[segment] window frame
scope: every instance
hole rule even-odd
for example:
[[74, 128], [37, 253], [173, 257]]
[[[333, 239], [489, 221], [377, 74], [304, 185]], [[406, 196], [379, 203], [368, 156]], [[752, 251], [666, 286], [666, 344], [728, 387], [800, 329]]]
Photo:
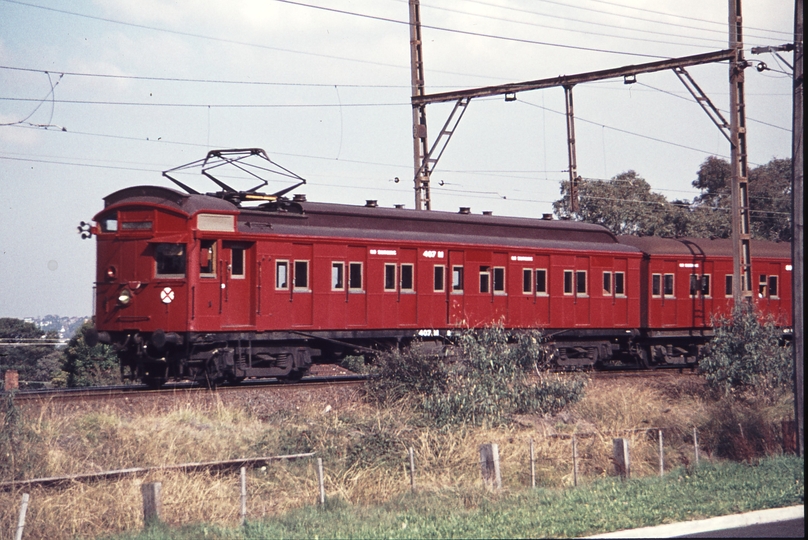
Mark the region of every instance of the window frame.
[[487, 294], [491, 293], [491, 266], [481, 265], [479, 268], [479, 292], [482, 294]]
[[662, 295], [663, 290], [662, 283], [663, 282], [661, 273], [652, 273], [651, 278], [652, 281], [651, 286], [651, 294], [652, 298], [662, 298], [663, 294]]
[[[363, 273], [363, 263], [356, 261], [349, 261], [348, 266], [348, 275], [347, 284], [349, 292], [364, 292], [363, 281], [364, 278]], [[359, 282], [359, 287], [355, 286], [354, 277], [355, 279], [354, 270], [358, 267], [359, 274], [358, 278]]]
[[725, 274], [725, 297], [728, 298], [733, 297], [733, 288], [734, 274]]
[[[662, 296], [666, 298], [675, 298], [675, 274], [671, 273], [664, 273], [662, 283]], [[670, 293], [667, 291], [670, 290]]]
[[[399, 276], [400, 290], [403, 292], [410, 293], [415, 292], [415, 279], [414, 264], [410, 263], [401, 263], [399, 270]], [[405, 284], [405, 269], [409, 269], [409, 284]]]
[[492, 270], [492, 290], [495, 295], [507, 295], [506, 282], [506, 276], [505, 267], [495, 266]]
[[[579, 297], [588, 297], [588, 271], [584, 270], [575, 270], [575, 295]], [[583, 283], [583, 291], [581, 286]]]
[[602, 276], [603, 277], [602, 282], [603, 296], [613, 296], [613, 282], [612, 284], [613, 275], [612, 271], [603, 271]]
[[464, 265], [452, 265], [452, 273], [451, 290], [453, 294], [464, 294]]
[[[397, 266], [395, 263], [384, 263], [383, 284], [383, 290], [386, 292], [394, 292], [398, 290], [397, 275], [398, 277]], [[389, 273], [392, 269], [392, 275]]]
[[[534, 283], [534, 288], [536, 296], [548, 296], [549, 284], [548, 275], [548, 270], [545, 268], [536, 268], [534, 275], [535, 278]], [[543, 276], [543, 286], [540, 291], [539, 286], [538, 278], [540, 272]]]
[[573, 296], [575, 288], [574, 277], [574, 270], [564, 270], [564, 274], [563, 293], [566, 296]]
[[[211, 279], [211, 278], [215, 279], [217, 276], [217, 263], [216, 265], [218, 249], [218, 240], [206, 240], [204, 239], [200, 241], [200, 262], [203, 253], [207, 250], [209, 258], [208, 265], [209, 271], [204, 271], [200, 263], [199, 274], [200, 278]], [[206, 244], [210, 244], [207, 247]]]
[[[277, 259], [275, 262], [275, 290], [289, 290], [290, 286], [290, 274], [289, 270], [290, 266], [290, 261], [286, 259]], [[283, 275], [285, 281], [281, 285], [280, 279], [281, 275], [280, 268], [284, 269]]]
[[[153, 244], [154, 276], [157, 279], [182, 279], [186, 278], [187, 270], [187, 244], [183, 243], [171, 243], [165, 242], [163, 243], [157, 243]], [[182, 272], [161, 272], [161, 261], [164, 261], [163, 266], [169, 258], [181, 261]], [[161, 253], [164, 246], [181, 246], [180, 255], [171, 256], [167, 256]]]
[[[619, 298], [623, 298], [627, 296], [626, 289], [625, 271], [615, 271], [613, 276], [613, 280], [614, 296]], [[620, 279], [618, 281], [618, 275]]]
[[[332, 261], [331, 266], [331, 291], [344, 291], [346, 287], [345, 270], [345, 262], [341, 261]], [[337, 271], [335, 276], [335, 270]]]
[[[298, 260], [294, 260], [292, 282], [295, 291], [303, 292], [310, 291], [310, 260], [306, 259], [302, 259]], [[298, 271], [298, 265], [303, 265], [305, 268], [305, 285], [299, 285]]]
[[534, 285], [533, 268], [522, 268], [522, 291], [524, 295], [534, 295]]
[[779, 276], [770, 274], [769, 277], [769, 298], [779, 299]]
[[[433, 292], [440, 292], [442, 293], [446, 291], [446, 278], [445, 265], [439, 264], [433, 265]], [[438, 288], [438, 276], [440, 276], [440, 288]]]

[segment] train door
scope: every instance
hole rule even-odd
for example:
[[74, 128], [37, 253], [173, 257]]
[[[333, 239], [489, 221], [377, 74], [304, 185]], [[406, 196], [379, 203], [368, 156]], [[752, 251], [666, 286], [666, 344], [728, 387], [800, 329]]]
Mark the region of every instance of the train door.
[[494, 252], [491, 262], [491, 296], [492, 309], [491, 322], [497, 323], [508, 324], [507, 318], [508, 312], [508, 291], [511, 286], [507, 281], [508, 253]]
[[465, 306], [464, 289], [466, 285], [466, 281], [464, 262], [464, 252], [460, 251], [449, 251], [448, 266], [449, 281], [446, 294], [448, 298], [447, 307], [448, 307], [447, 320], [448, 324], [454, 326], [461, 326], [467, 323], [465, 313]]
[[249, 326], [254, 325], [254, 315], [255, 311], [252, 284], [253, 280], [252, 269], [252, 250], [250, 244], [224, 241], [222, 247], [220, 262], [220, 280], [221, 322], [223, 327], [234, 326]]
[[347, 322], [348, 326], [353, 327], [363, 327], [367, 326], [367, 279], [366, 275], [367, 267], [367, 248], [360, 246], [348, 246], [348, 258], [346, 271], [347, 287], [346, 297], [348, 317]]
[[416, 265], [417, 253], [415, 249], [401, 249], [399, 258], [400, 259], [398, 281], [399, 286], [398, 295], [398, 304], [399, 324], [403, 326], [413, 326], [417, 324], [418, 291], [416, 288]]
[[592, 293], [589, 259], [588, 257], [576, 257], [573, 279], [574, 310], [575, 326], [590, 326], [590, 309], [591, 305], [590, 296]]

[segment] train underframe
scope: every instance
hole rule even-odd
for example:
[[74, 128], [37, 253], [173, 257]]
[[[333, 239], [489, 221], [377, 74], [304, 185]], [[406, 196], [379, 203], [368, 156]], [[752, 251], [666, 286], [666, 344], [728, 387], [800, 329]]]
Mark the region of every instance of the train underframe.
[[[335, 363], [350, 354], [372, 355], [380, 351], [407, 345], [415, 339], [434, 342], [437, 347], [444, 348], [452, 344], [452, 332], [428, 331], [416, 335], [411, 331], [265, 332], [174, 333], [162, 331], [143, 332], [133, 331], [88, 335], [88, 343], [95, 340], [112, 345], [120, 358], [122, 376], [157, 387], [170, 380], [189, 380], [212, 386], [237, 383], [247, 378], [276, 378], [287, 381], [297, 381], [307, 374], [314, 363]], [[547, 341], [543, 345], [545, 357], [555, 369], [565, 371], [600, 369], [651, 369], [663, 367], [690, 368], [697, 366], [699, 354], [714, 333], [710, 330], [653, 331], [580, 329], [546, 332]]]

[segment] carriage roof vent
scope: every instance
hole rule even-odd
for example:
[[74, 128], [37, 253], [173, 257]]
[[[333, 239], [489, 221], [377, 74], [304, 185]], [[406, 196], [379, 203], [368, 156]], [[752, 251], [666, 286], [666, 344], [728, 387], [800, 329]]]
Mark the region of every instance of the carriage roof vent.
[[378, 204], [377, 200], [366, 200], [365, 208], [366, 207], [374, 208], [378, 206]]
[[459, 210], [459, 214], [470, 214], [471, 212], [471, 211], [470, 207], [460, 207]]
[[307, 198], [305, 194], [295, 194], [293, 198], [294, 203], [295, 202], [306, 202]]
[[484, 211], [481, 213], [485, 216], [492, 216], [493, 214], [493, 212], [491, 211]]
[[542, 216], [542, 220], [553, 220], [553, 215], [550, 213], [543, 213]]
[[394, 208], [399, 209], [404, 209], [405, 205], [403, 204], [396, 204], [395, 203]]

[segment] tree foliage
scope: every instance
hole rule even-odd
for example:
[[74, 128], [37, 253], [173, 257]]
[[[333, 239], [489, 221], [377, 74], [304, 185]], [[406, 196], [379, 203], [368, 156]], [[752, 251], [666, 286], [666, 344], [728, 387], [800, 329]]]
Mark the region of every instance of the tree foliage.
[[66, 384], [71, 387], [95, 386], [120, 384], [121, 380], [118, 357], [113, 348], [108, 345], [98, 344], [93, 347], [89, 347], [84, 340], [84, 330], [90, 326], [89, 322], [83, 325], [74, 335], [69, 342], [64, 352], [62, 370], [67, 373]]
[[715, 335], [699, 362], [700, 369], [704, 372], [709, 385], [728, 394], [740, 391], [751, 391], [762, 396], [772, 396], [779, 392], [790, 390], [793, 380], [793, 364], [790, 344], [782, 340], [782, 332], [771, 315], [764, 315], [753, 306], [747, 303], [742, 303], [734, 308], [731, 316], [719, 316], [714, 319]]
[[[574, 216], [585, 222], [600, 224], [619, 235], [714, 237], [727, 238], [731, 236], [731, 167], [726, 160], [711, 155], [702, 164], [692, 185], [703, 192], [692, 200], [674, 200], [670, 203], [665, 196], [651, 191], [650, 184], [634, 171], [627, 171], [607, 180], [584, 180], [579, 187], [579, 210]], [[773, 159], [765, 164], [749, 170], [749, 196], [752, 236], [759, 239], [787, 241], [791, 240], [791, 159]], [[559, 216], [570, 216], [569, 197], [569, 182], [561, 182], [561, 198], [554, 203], [554, 212]]]
[[516, 414], [536, 414], [555, 413], [582, 398], [585, 384], [584, 379], [571, 377], [560, 378], [546, 372], [549, 367], [542, 345], [542, 335], [539, 331], [511, 332], [499, 326], [462, 332], [456, 340], [456, 356], [447, 358], [440, 355], [429, 344], [417, 342], [413, 346], [381, 355], [373, 365], [368, 389], [369, 395], [381, 402], [394, 402], [409, 399], [429, 422], [441, 427], [463, 424], [480, 425], [496, 425], [506, 423]]
[[[59, 371], [59, 359], [60, 355], [53, 345], [33, 345], [27, 344], [23, 346], [8, 346], [0, 349], [0, 375], [7, 370], [14, 370], [18, 372], [21, 381], [50, 381]], [[7, 340], [28, 340], [53, 339], [57, 337], [53, 332], [44, 332], [34, 324], [15, 318], [0, 318], [0, 338]]]

